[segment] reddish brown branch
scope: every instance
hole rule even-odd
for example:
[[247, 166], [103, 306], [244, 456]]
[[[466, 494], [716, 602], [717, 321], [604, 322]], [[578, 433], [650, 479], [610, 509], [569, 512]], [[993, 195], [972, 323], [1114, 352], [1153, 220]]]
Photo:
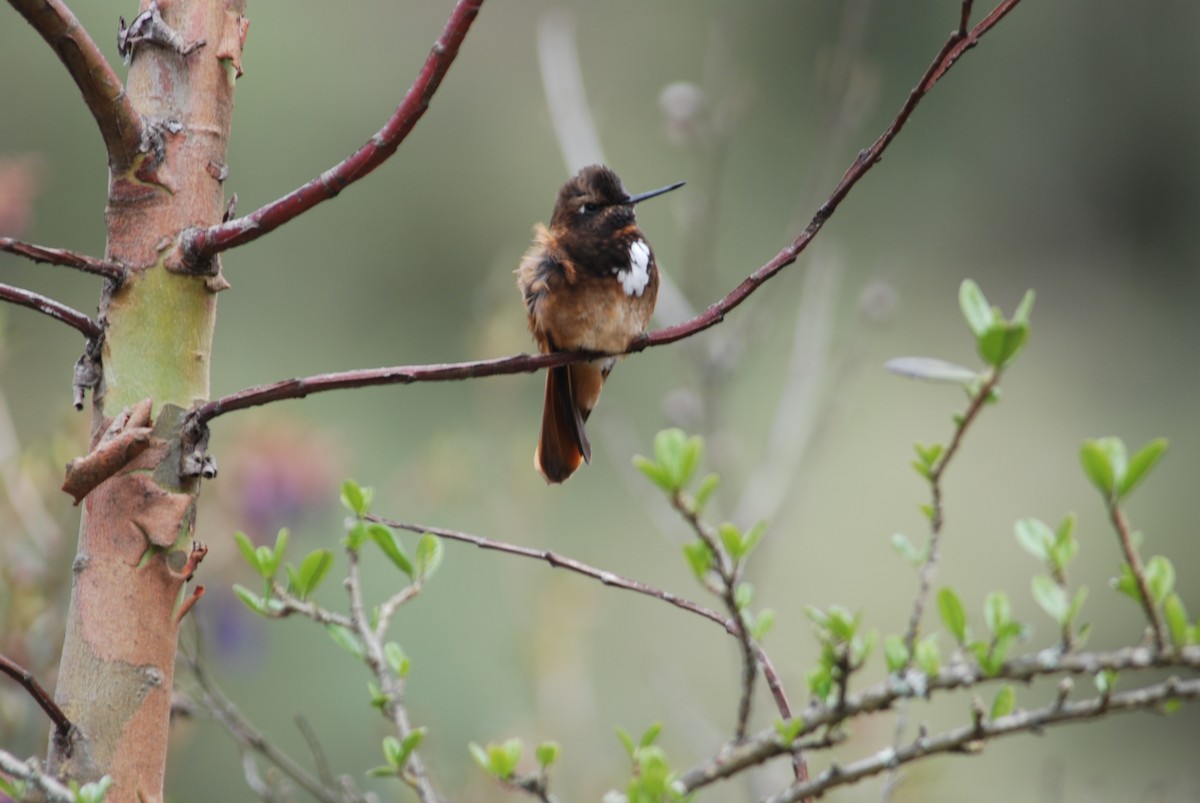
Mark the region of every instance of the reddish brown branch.
[[[625, 353], [632, 353], [688, 338], [719, 323], [759, 287], [797, 259], [857, 182], [874, 166], [908, 120], [916, 106], [959, 57], [1000, 21], [1021, 0], [1003, 0], [986, 18], [964, 35], [955, 29], [885, 132], [867, 149], [862, 151], [798, 238], [703, 313], [687, 321], [655, 331], [634, 341]], [[246, 389], [200, 406], [194, 414], [194, 422], [200, 425], [223, 413], [287, 399], [302, 398], [313, 393], [366, 386], [454, 380], [523, 373], [595, 357], [590, 353], [556, 353], [540, 355], [522, 355], [472, 362], [357, 370], [291, 379]], [[290, 196], [246, 218], [196, 233], [198, 237], [208, 237], [283, 204]], [[204, 246], [193, 252], [207, 255], [256, 237], [260, 232], [242, 237], [234, 231], [230, 244], [206, 251]], [[471, 2], [461, 0], [455, 14]], [[438, 55], [436, 46], [431, 61]]]
[[[727, 619], [711, 609], [671, 593], [561, 555], [552, 551], [526, 547], [453, 530], [399, 522], [369, 513], [363, 518], [394, 528], [420, 534], [431, 533], [444, 539], [471, 544], [481, 549], [501, 552], [542, 561], [554, 568], [561, 568], [601, 582], [605, 585], [630, 591], [655, 598], [719, 624], [731, 635], [738, 637], [740, 625], [735, 620]], [[773, 664], [760, 645], [754, 644], [755, 651], [780, 715], [786, 720], [792, 716], [790, 704]]]
[[101, 335], [102, 328], [98, 322], [86, 315], [53, 299], [19, 288], [0, 283], [0, 300], [6, 301], [33, 309], [68, 324], [91, 340]]
[[126, 94], [121, 81], [96, 44], [62, 0], [9, 0], [10, 5], [28, 21], [54, 50], [75, 82], [100, 129], [108, 155], [109, 166], [115, 172], [123, 172], [131, 166], [138, 152], [142, 137], [142, 121]]
[[124, 267], [118, 263], [99, 259], [69, 250], [42, 246], [17, 240], [10, 237], [0, 237], [0, 250], [25, 257], [35, 262], [44, 263], [73, 268], [85, 272], [106, 277], [119, 283], [124, 279], [126, 271]]
[[183, 242], [183, 266], [191, 269], [221, 252], [254, 240], [288, 222], [322, 202], [333, 198], [349, 185], [365, 176], [391, 157], [422, 116], [454, 59], [484, 0], [458, 0], [440, 37], [434, 45], [416, 79], [387, 123], [352, 155], [299, 188], [248, 215], [205, 229], [193, 229], [186, 233]]
[[0, 671], [10, 676], [25, 688], [28, 693], [51, 720], [55, 727], [55, 739], [67, 743], [68, 737], [73, 726], [70, 721], [48, 693], [30, 672], [2, 655], [0, 655]]

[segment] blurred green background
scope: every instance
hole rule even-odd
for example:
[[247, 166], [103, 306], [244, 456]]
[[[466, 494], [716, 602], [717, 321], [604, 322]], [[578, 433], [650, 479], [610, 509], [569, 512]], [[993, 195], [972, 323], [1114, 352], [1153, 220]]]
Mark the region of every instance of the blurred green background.
[[[925, 488], [909, 467], [912, 442], [945, 440], [962, 393], [903, 380], [880, 369], [886, 358], [916, 353], [976, 364], [955, 300], [960, 280], [972, 276], [1007, 311], [1030, 286], [1038, 291], [1031, 342], [948, 475], [946, 544], [939, 579], [962, 594], [979, 630], [985, 593], [1008, 589], [1018, 616], [1036, 624], [1032, 648], [1053, 642], [1053, 629], [1026, 590], [1038, 566], [1012, 539], [1013, 520], [1078, 512], [1082, 551], [1071, 579], [1092, 589], [1085, 611], [1095, 648], [1135, 642], [1141, 627], [1138, 609], [1106, 588], [1119, 560], [1115, 540], [1076, 459], [1083, 438], [1117, 433], [1133, 446], [1163, 434], [1172, 450], [1128, 510], [1150, 553], [1172, 557], [1192, 616], [1200, 610], [1197, 373], [1200, 229], [1199, 5], [1026, 1], [958, 65], [923, 104], [881, 164], [853, 191], [804, 258], [692, 346], [653, 349], [620, 365], [590, 426], [596, 459], [563, 487], [547, 488], [530, 465], [543, 391], [540, 375], [329, 394], [218, 420], [212, 446], [223, 473], [204, 490], [197, 535], [213, 549], [198, 578], [210, 588], [199, 608], [212, 670], [255, 725], [303, 757], [293, 715], [304, 714], [339, 773], [376, 766], [383, 723], [367, 705], [366, 672], [312, 624], [254, 622], [228, 589], [253, 580], [232, 554], [234, 528], [263, 539], [290, 525], [297, 548], [338, 547], [337, 484], [344, 475], [376, 487], [376, 512], [560, 552], [707, 603], [678, 551], [687, 532], [629, 463], [663, 425], [680, 424], [709, 436], [709, 463], [725, 477], [715, 514], [770, 514], [770, 534], [750, 572], [759, 601], [779, 614], [766, 645], [797, 705], [816, 649], [802, 607], [846, 604], [885, 634], [903, 629], [916, 579], [888, 545], [893, 531], [923, 539]], [[511, 2], [487, 3], [428, 113], [392, 161], [336, 199], [270, 236], [226, 255], [212, 378], [214, 396], [273, 379], [358, 367], [488, 358], [531, 349], [512, 272], [567, 173], [547, 110], [537, 56], [537, 25], [553, 7], [572, 12], [588, 99], [607, 158], [633, 192], [688, 178], [688, 188], [638, 210], [661, 264], [701, 310], [794, 238], [857, 152], [885, 127], [958, 18], [958, 3], [726, 1]], [[435, 774], [454, 800], [504, 799], [467, 757], [466, 742], [554, 738], [564, 745], [554, 788], [567, 800], [595, 800], [628, 771], [613, 729], [664, 721], [663, 745], [681, 769], [708, 755], [732, 728], [738, 672], [735, 644], [716, 627], [671, 608], [533, 563], [448, 543], [442, 572], [396, 620], [396, 637], [413, 661], [408, 700]], [[367, 140], [397, 104], [445, 21], [451, 2], [293, 3], [253, 3], [226, 182], [244, 214], [314, 176]], [[1140, 714], [994, 743], [980, 757], [936, 759], [908, 772], [894, 800], [1179, 801], [1200, 799], [1195, 750], [1200, 714], [1188, 709], [1170, 719]], [[10, 8], [0, 11], [0, 156], [37, 178], [23, 239], [101, 254], [106, 173], [96, 128], [52, 52]], [[85, 415], [70, 410], [70, 369], [81, 348], [77, 334], [25, 310], [4, 308], [0, 388], [53, 513], [74, 537], [52, 467], [84, 448]], [[249, 800], [234, 745], [211, 721], [178, 726], [168, 786], [171, 801]], [[94, 280], [0, 255], [3, 279], [93, 311], [99, 291]], [[73, 8], [114, 62], [116, 18], [132, 5], [96, 0]], [[780, 766], [704, 792], [703, 800], [753, 800], [787, 781]], [[12, 694], [3, 697], [17, 747], [39, 751], [45, 726]], [[863, 722], [837, 756], [845, 761], [891, 741], [890, 716]], [[773, 442], [798, 458], [773, 498], [756, 470]], [[967, 698], [912, 712], [934, 730], [967, 721]], [[378, 560], [366, 579], [377, 600], [398, 584], [397, 575]], [[878, 781], [836, 792], [835, 800], [878, 800]], [[1053, 688], [1018, 689], [1020, 706], [1051, 700]], [[774, 712], [761, 694], [753, 726], [769, 727]], [[342, 590], [330, 582], [322, 601], [340, 607]], [[33, 649], [52, 667], [54, 639]], [[385, 798], [408, 795], [378, 781]], [[7, 515], [4, 538], [22, 537]]]

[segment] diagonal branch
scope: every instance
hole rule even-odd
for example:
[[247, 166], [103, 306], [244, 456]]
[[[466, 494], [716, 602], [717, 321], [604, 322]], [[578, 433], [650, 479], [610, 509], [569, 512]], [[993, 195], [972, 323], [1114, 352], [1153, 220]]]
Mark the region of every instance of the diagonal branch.
[[[688, 338], [719, 323], [763, 284], [797, 259], [860, 179], [881, 159], [883, 153], [901, 130], [918, 104], [955, 62], [1021, 1], [1002, 0], [988, 16], [966, 33], [954, 30], [888, 127], [870, 147], [861, 152], [800, 235], [766, 264], [757, 269], [724, 297], [690, 320], [646, 334], [633, 341], [624, 353], [635, 353]], [[246, 389], [201, 405], [193, 414], [193, 424], [200, 425], [224, 413], [282, 400], [302, 398], [312, 393], [367, 386], [453, 380], [523, 373], [595, 358], [596, 354], [559, 352], [550, 354], [512, 356], [472, 362], [356, 370], [286, 380]], [[194, 231], [188, 247], [194, 258], [201, 258], [265, 234], [255, 219], [267, 214], [284, 216], [275, 226], [296, 215], [287, 210], [292, 199], [312, 184], [249, 216], [210, 229]], [[472, 15], [481, 1], [460, 0], [456, 15], [467, 5]], [[319, 179], [312, 204], [333, 196], [320, 194], [323, 183]], [[359, 156], [368, 146], [330, 173], [334, 173]], [[439, 56], [436, 46], [425, 69]], [[343, 185], [326, 189], [335, 192]], [[450, 32], [455, 16], [446, 29]]]
[[97, 46], [63, 0], [9, 0], [10, 5], [28, 21], [54, 50], [79, 89], [101, 132], [106, 148], [110, 168], [119, 174], [131, 167], [138, 153], [142, 137], [142, 120], [126, 94], [120, 79]]
[[317, 205], [336, 196], [349, 185], [365, 176], [391, 157], [427, 109], [433, 96], [453, 61], [484, 0], [458, 0], [440, 37], [434, 45], [416, 79], [387, 123], [352, 155], [299, 188], [247, 215], [206, 229], [192, 229], [184, 234], [182, 263], [186, 267], [194, 267], [221, 252], [254, 240], [288, 222]]
[[[587, 564], [551, 551], [521, 546], [449, 529], [399, 522], [368, 513], [364, 518], [394, 528], [420, 534], [430, 533], [444, 539], [471, 544], [481, 549], [500, 552], [543, 561], [554, 568], [561, 568], [597, 580], [607, 586], [623, 589], [655, 598], [719, 624], [731, 635], [740, 638], [740, 623], [722, 616], [715, 611], [677, 595]], [[760, 665], [781, 716], [785, 719], [791, 718], [791, 707], [773, 663], [760, 645], [754, 644], [755, 655]]]
[[0, 671], [8, 675], [24, 687], [33, 699], [52, 721], [55, 727], [54, 739], [66, 743], [73, 726], [68, 718], [47, 692], [30, 672], [2, 655], [0, 655]]
[[25, 257], [35, 262], [44, 263], [72, 268], [85, 272], [106, 277], [120, 283], [125, 278], [126, 269], [118, 263], [89, 256], [69, 250], [43, 246], [20, 241], [10, 237], [0, 237], [0, 250]]
[[94, 339], [101, 334], [102, 328], [99, 323], [87, 315], [48, 297], [6, 284], [0, 284], [0, 300], [6, 301], [33, 309], [70, 325], [89, 339]]

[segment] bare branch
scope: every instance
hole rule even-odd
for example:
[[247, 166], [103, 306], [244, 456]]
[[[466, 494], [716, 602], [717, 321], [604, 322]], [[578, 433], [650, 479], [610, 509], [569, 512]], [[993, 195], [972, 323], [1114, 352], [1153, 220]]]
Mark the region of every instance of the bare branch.
[[1161, 651], [1169, 645], [1164, 622], [1160, 612], [1154, 603], [1147, 580], [1144, 566], [1138, 553], [1131, 530], [1123, 509], [1115, 497], [1108, 503], [1110, 518], [1116, 531], [1125, 557], [1136, 585], [1141, 604], [1151, 627], [1156, 647]]
[[0, 671], [16, 680], [29, 694], [51, 720], [55, 727], [54, 738], [62, 743], [66, 744], [73, 725], [58, 705], [54, 701], [51, 696], [38, 682], [32, 673], [0, 654]]
[[[759, 287], [797, 259], [858, 181], [875, 165], [920, 102], [947, 70], [1021, 0], [1004, 0], [987, 17], [964, 36], [954, 31], [884, 133], [867, 149], [862, 151], [798, 238], [697, 317], [638, 337], [624, 353], [635, 353], [688, 338], [719, 323]], [[367, 386], [451, 380], [524, 373], [594, 358], [597, 354], [557, 352], [549, 354], [521, 355], [471, 362], [358, 370], [291, 379], [246, 389], [202, 405], [193, 413], [193, 425], [201, 425], [221, 414], [281, 400], [302, 398], [312, 393]], [[248, 216], [210, 229], [193, 232], [187, 247], [192, 259], [200, 259], [255, 238], [338, 191], [344, 184], [328, 188], [320, 179]], [[455, 19], [462, 14], [456, 47], [482, 0], [461, 0], [443, 36], [444, 40], [455, 25]], [[326, 175], [341, 175], [343, 181], [359, 177], [360, 165], [337, 172], [357, 158], [368, 164], [363, 154], [370, 144]], [[269, 214], [284, 217], [265, 230], [262, 218]], [[439, 51], [436, 46], [421, 76], [438, 62]], [[405, 107], [421, 81], [420, 77], [401, 108]], [[292, 204], [304, 206], [293, 214]]]
[[918, 571], [918, 590], [903, 641], [909, 653], [909, 664], [913, 661], [921, 621], [939, 559], [939, 549], [944, 520], [944, 510], [942, 502], [942, 478], [950, 462], [956, 454], [968, 429], [977, 417], [998, 384], [1002, 372], [997, 368], [976, 391], [966, 410], [959, 419], [949, 445], [940, 456], [928, 477], [931, 493], [930, 538], [927, 549], [927, 554]]
[[205, 708], [245, 750], [251, 750], [260, 754], [313, 796], [324, 803], [342, 803], [345, 799], [339, 791], [324, 784], [256, 729], [224, 694], [209, 675], [198, 656], [190, 655], [186, 659], [200, 690]]
[[484, 0], [458, 0], [441, 35], [433, 47], [416, 79], [387, 123], [352, 155], [299, 188], [247, 215], [206, 229], [194, 229], [185, 233], [183, 240], [183, 266], [191, 268], [226, 250], [252, 241], [288, 222], [317, 205], [336, 196], [349, 185], [367, 175], [393, 155], [427, 109], [433, 96], [457, 54]]
[[118, 263], [100, 259], [68, 250], [37, 245], [20, 241], [10, 237], [0, 237], [0, 250], [25, 257], [35, 262], [45, 263], [67, 267], [105, 277], [119, 283], [125, 278], [126, 269]]
[[43, 792], [50, 803], [74, 803], [77, 798], [73, 791], [40, 769], [36, 760], [32, 759], [28, 762], [24, 762], [4, 750], [0, 750], [0, 771], [12, 778], [27, 782]]
[[110, 168], [116, 173], [124, 172], [132, 166], [141, 144], [143, 131], [142, 120], [126, 94], [121, 81], [96, 44], [79, 22], [63, 0], [9, 0], [10, 5], [28, 21], [54, 50], [78, 87], [101, 132], [106, 148]]
[[[444, 528], [399, 522], [369, 513], [365, 518], [390, 527], [420, 534], [430, 533], [444, 539], [471, 544], [481, 549], [500, 552], [542, 561], [554, 568], [561, 568], [601, 582], [605, 585], [649, 596], [719, 624], [731, 635], [737, 636], [739, 631], [737, 623], [704, 606], [671, 593], [564, 556], [552, 551], [531, 548]], [[754, 645], [756, 659], [760, 665], [781, 716], [785, 719], [792, 718], [791, 707], [774, 666], [766, 652], [758, 645]]]
[[30, 291], [0, 283], [0, 300], [6, 301], [33, 309], [72, 326], [88, 339], [94, 339], [102, 333], [102, 327], [97, 321], [82, 313], [57, 301]]

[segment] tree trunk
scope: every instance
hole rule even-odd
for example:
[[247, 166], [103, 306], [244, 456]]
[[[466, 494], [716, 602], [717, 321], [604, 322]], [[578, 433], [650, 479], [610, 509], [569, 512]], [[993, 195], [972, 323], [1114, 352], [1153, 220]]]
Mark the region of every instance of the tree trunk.
[[[223, 214], [226, 152], [245, 24], [243, 0], [158, 0], [163, 21], [180, 36], [175, 46], [143, 41], [135, 48], [126, 89], [146, 124], [141, 157], [128, 172], [110, 172], [107, 211], [107, 257], [130, 266], [129, 276], [119, 287], [107, 286], [99, 308], [105, 332], [100, 351], [102, 378], [93, 395], [92, 457], [100, 445], [118, 442], [125, 446], [108, 478], [86, 495], [56, 699], [79, 731], [70, 743], [51, 745], [50, 770], [83, 783], [109, 774], [113, 780], [108, 801], [162, 801], [175, 650], [190, 560], [199, 479], [181, 475], [180, 426], [183, 411], [208, 396], [211, 347], [218, 291], [224, 283], [215, 264], [205, 277], [170, 270], [165, 259], [185, 228], [219, 223]], [[200, 40], [205, 44], [183, 55], [176, 48]]]

